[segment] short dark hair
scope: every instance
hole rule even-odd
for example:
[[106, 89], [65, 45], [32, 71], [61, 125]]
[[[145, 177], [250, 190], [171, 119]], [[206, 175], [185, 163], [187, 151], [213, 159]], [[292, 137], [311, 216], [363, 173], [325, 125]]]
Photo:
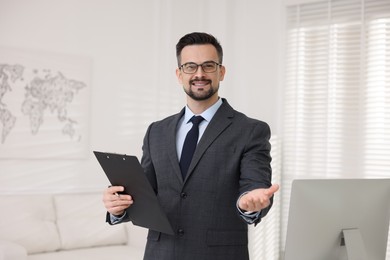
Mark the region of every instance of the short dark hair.
[[222, 47], [219, 42], [213, 35], [201, 32], [195, 32], [187, 34], [186, 35], [182, 37], [176, 45], [176, 54], [178, 65], [179, 66], [180, 66], [181, 58], [181, 53], [183, 48], [189, 45], [199, 45], [210, 44], [214, 46], [216, 48], [219, 60], [218, 62], [222, 64], [223, 58], [223, 52]]

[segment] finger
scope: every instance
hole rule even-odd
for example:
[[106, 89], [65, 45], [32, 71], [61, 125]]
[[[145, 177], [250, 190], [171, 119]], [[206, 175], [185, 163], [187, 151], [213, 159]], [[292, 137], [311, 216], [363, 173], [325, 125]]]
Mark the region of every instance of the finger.
[[268, 199], [261, 196], [252, 196], [254, 197], [250, 197], [248, 203], [248, 211], [258, 211], [265, 207], [266, 207], [267, 202], [266, 202]]
[[122, 211], [126, 209], [132, 205], [133, 203], [133, 201], [115, 201], [108, 203], [107, 207], [106, 207], [109, 212], [112, 213], [117, 212]]
[[132, 200], [132, 197], [131, 196], [126, 194], [122, 194], [114, 193], [115, 194], [110, 194], [110, 200], [113, 201], [128, 201]]
[[265, 194], [270, 197], [279, 190], [279, 185], [277, 184], [273, 184], [272, 186], [265, 190]]
[[255, 203], [254, 205], [253, 201], [248, 200], [245, 204], [245, 206], [244, 210], [249, 211], [253, 211], [254, 207], [255, 209]]
[[245, 195], [240, 199], [239, 203], [239, 207], [243, 210], [248, 211], [249, 207], [249, 200], [247, 195]]
[[122, 206], [126, 207], [130, 206], [133, 202], [132, 200], [115, 200], [113, 201], [112, 201], [108, 204], [110, 204], [110, 207], [122, 207]]
[[122, 186], [110, 186], [107, 190], [107, 192], [112, 194], [119, 193], [124, 191], [124, 187]]
[[123, 205], [127, 206], [132, 204], [133, 202], [132, 197], [129, 195], [127, 195], [123, 194], [118, 196], [114, 194], [108, 193], [107, 192], [103, 198], [103, 202], [106, 208], [108, 209], [119, 205]]
[[256, 210], [260, 210], [264, 208], [269, 207], [267, 206], [271, 203], [270, 202], [268, 197], [259, 197], [256, 202]]
[[122, 215], [124, 212], [128, 207], [129, 206], [116, 206], [118, 207], [113, 207], [108, 209], [108, 213], [109, 212], [114, 215]]

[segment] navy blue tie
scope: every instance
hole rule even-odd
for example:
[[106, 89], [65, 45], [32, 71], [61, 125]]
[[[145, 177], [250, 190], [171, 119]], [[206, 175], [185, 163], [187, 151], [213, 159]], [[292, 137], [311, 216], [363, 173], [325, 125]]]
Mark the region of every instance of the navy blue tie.
[[199, 134], [199, 124], [205, 119], [201, 116], [193, 116], [190, 120], [193, 124], [193, 125], [189, 132], [188, 132], [184, 142], [180, 160], [180, 165], [183, 181], [186, 175], [193, 156], [195, 150], [197, 145]]

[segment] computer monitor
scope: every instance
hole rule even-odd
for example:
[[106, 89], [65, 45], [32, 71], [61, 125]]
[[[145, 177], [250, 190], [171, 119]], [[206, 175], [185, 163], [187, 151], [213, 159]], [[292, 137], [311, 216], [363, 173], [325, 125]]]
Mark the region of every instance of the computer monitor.
[[312, 179], [308, 180], [294, 180], [292, 184], [284, 260], [386, 260], [387, 243], [389, 228], [390, 204], [390, 179]]

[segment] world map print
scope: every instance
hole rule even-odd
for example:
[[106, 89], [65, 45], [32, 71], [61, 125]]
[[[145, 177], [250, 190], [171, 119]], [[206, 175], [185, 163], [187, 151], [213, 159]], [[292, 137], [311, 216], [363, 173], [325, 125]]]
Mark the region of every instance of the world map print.
[[[37, 145], [42, 148], [50, 148], [39, 152], [44, 157], [53, 157], [61, 148], [65, 148], [66, 157], [79, 157], [80, 149], [86, 134], [85, 130], [88, 119], [87, 112], [83, 109], [88, 109], [88, 98], [84, 98], [89, 86], [88, 76], [81, 75], [78, 69], [80, 65], [75, 59], [74, 63], [78, 64], [75, 69], [71, 64], [71, 60], [53, 56], [35, 53], [13, 53], [7, 50], [4, 60], [0, 49], [0, 157], [12, 157], [12, 153], [28, 157], [39, 158], [40, 156], [34, 153], [24, 154], [23, 146], [28, 147], [30, 152], [34, 151], [32, 144]], [[84, 72], [88, 73], [88, 68], [83, 68]], [[13, 62], [12, 56], [17, 57]], [[72, 152], [72, 145], [76, 149]], [[19, 57], [25, 57], [25, 61]], [[23, 144], [19, 141], [23, 139]], [[8, 153], [5, 149], [7, 146]]]

